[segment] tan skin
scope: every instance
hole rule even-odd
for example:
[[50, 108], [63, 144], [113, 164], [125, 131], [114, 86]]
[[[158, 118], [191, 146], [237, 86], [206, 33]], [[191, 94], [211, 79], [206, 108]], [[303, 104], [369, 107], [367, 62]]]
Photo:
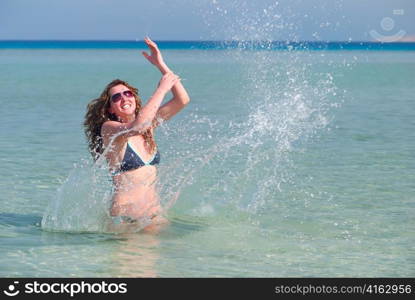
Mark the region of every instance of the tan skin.
[[[150, 151], [142, 135], [144, 131], [151, 127], [152, 122], [155, 118], [159, 119], [168, 120], [185, 107], [190, 101], [189, 97], [178, 76], [173, 73], [166, 65], [156, 44], [147, 37], [144, 41], [152, 54], [142, 53], [147, 60], [159, 69], [162, 75], [157, 88], [146, 104], [142, 107], [138, 115], [135, 115], [136, 104], [134, 97], [127, 97], [121, 93], [129, 89], [125, 86], [120, 84], [110, 89], [110, 96], [120, 92], [122, 96], [121, 101], [115, 102], [111, 101], [109, 111], [117, 116], [119, 121], [106, 121], [101, 128], [101, 133], [103, 138], [104, 150], [110, 145], [110, 150], [105, 154], [111, 170], [117, 170], [124, 156], [127, 142], [138, 152], [144, 161], [148, 161], [153, 157], [154, 153]], [[110, 215], [115, 216], [126, 216], [136, 219], [148, 217], [154, 220], [159, 219], [158, 215], [162, 212], [158, 195], [155, 188], [155, 182], [157, 178], [157, 170], [155, 166], [144, 166], [137, 169], [127, 171], [113, 176], [115, 188]], [[170, 90], [174, 97], [165, 104], [161, 105], [164, 98]]]

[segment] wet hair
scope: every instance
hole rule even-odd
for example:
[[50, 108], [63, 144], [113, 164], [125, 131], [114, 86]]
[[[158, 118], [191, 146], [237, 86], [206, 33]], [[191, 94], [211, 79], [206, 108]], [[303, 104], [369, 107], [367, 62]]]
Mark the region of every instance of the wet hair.
[[[138, 93], [138, 89], [119, 79], [115, 79], [106, 86], [99, 98], [93, 100], [88, 103], [84, 121], [84, 130], [88, 143], [89, 150], [94, 159], [97, 160], [104, 150], [103, 141], [101, 134], [101, 128], [104, 123], [109, 120], [118, 121], [118, 119], [116, 115], [109, 112], [110, 104], [110, 89], [115, 86], [120, 85], [124, 85], [133, 93], [136, 103], [136, 116], [137, 116], [143, 105]], [[142, 134], [146, 143], [149, 147], [152, 153], [156, 147], [156, 144], [150, 127]]]

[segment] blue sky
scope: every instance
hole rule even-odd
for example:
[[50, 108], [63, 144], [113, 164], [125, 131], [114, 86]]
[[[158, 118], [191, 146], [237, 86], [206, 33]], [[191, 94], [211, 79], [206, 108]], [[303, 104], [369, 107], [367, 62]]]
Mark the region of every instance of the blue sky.
[[155, 0], [151, 1], [129, 0], [0, 0], [0, 40], [140, 40], [147, 35], [156, 40], [199, 40], [260, 39], [283, 40], [373, 40], [379, 37], [392, 38], [400, 34], [399, 38], [409, 40], [415, 38], [415, 0], [247, 0]]

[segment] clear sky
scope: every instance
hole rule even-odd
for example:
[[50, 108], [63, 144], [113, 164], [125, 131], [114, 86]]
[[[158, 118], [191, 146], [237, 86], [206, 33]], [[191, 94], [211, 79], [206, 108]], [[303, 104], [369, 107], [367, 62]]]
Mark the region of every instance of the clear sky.
[[224, 39], [319, 40], [351, 40], [355, 41], [385, 39], [415, 40], [415, 0], [246, 0], [72, 0], [0, 0], [0, 40], [140, 40], [147, 35], [156, 40], [220, 40]]

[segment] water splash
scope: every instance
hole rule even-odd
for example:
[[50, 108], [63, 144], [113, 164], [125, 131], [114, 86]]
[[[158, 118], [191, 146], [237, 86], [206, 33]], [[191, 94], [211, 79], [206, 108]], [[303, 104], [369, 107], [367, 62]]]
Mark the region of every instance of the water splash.
[[112, 150], [112, 146], [115, 139], [128, 131], [123, 131], [114, 136], [105, 150], [95, 162], [90, 159], [85, 159], [81, 160], [80, 164], [75, 164], [72, 170], [65, 181], [57, 191], [56, 196], [50, 203], [45, 212], [42, 219], [41, 225], [44, 230], [72, 232], [110, 232], [114, 233], [129, 232], [137, 232], [151, 223], [150, 217], [144, 217], [137, 220], [132, 224], [125, 224], [116, 218], [110, 216], [110, 208], [114, 191], [113, 183], [110, 174], [110, 170], [105, 158], [107, 153]]
[[[235, 106], [248, 105], [247, 114], [242, 121], [229, 120], [222, 123], [212, 118], [191, 116], [173, 129], [179, 131], [171, 137], [172, 141], [177, 138], [190, 147], [176, 152], [175, 156], [182, 157], [160, 171], [163, 193], [172, 195], [181, 192], [195, 199], [191, 200], [189, 206], [197, 207], [195, 213], [213, 213], [221, 207], [229, 207], [228, 211], [236, 208], [256, 214], [258, 210], [266, 208], [267, 203], [274, 201], [277, 194], [283, 195], [283, 185], [293, 184], [293, 162], [289, 153], [301, 150], [308, 140], [316, 136], [330, 122], [328, 113], [332, 105], [331, 97], [336, 90], [330, 74], [313, 75], [315, 83], [308, 79], [306, 67], [292, 61], [294, 54], [288, 53], [250, 53], [234, 52], [233, 57], [239, 62], [243, 61], [244, 73], [247, 78], [248, 85], [241, 87], [241, 95], [235, 95]], [[289, 63], [282, 62], [281, 55], [286, 56], [291, 59]], [[172, 129], [166, 128], [170, 135]], [[184, 127], [187, 133], [180, 131]]]
[[112, 193], [112, 184], [108, 174], [108, 170], [103, 166], [93, 165], [92, 161], [85, 159], [74, 166], [67, 178], [61, 185], [57, 191], [55, 198], [52, 199], [43, 216], [41, 224], [43, 230], [73, 232], [105, 232], [109, 217], [109, 206]]
[[[213, 32], [212, 37], [226, 36], [237, 42], [238, 48], [225, 52], [229, 60], [242, 67], [239, 71], [242, 77], [239, 92], [232, 100], [239, 110], [247, 107], [245, 116], [240, 120], [217, 121], [214, 116], [193, 119], [189, 118], [174, 129], [180, 131], [180, 126], [186, 129], [187, 133], [180, 133], [180, 138], [185, 137], [184, 144], [191, 145], [192, 149], [175, 155], [187, 158], [176, 161], [169, 169], [162, 170], [162, 178], [164, 192], [174, 198], [172, 192], [176, 193], [183, 192], [182, 197], [186, 199], [186, 193], [195, 214], [218, 214], [218, 210], [227, 213], [235, 209], [257, 214], [266, 209], [277, 200], [286, 197], [292, 197], [289, 192], [297, 186], [294, 172], [295, 164], [290, 153], [302, 151], [309, 140], [318, 136], [323, 129], [330, 123], [329, 111], [339, 105], [334, 100], [337, 92], [332, 73], [319, 70], [314, 56], [306, 51], [298, 52], [288, 46], [288, 51], [273, 51], [273, 41], [278, 40], [278, 30], [289, 36], [291, 41], [297, 41], [297, 27], [292, 21], [293, 14], [288, 6], [280, 10], [278, 1], [260, 8], [249, 1], [224, 1], [212, 0], [211, 10], [203, 12], [204, 20], [209, 27], [219, 15], [225, 24], [221, 32]], [[189, 133], [192, 129], [205, 135]], [[187, 208], [184, 204], [179, 209]], [[211, 137], [218, 137], [212, 141]]]
[[[293, 198], [294, 191], [302, 185], [296, 179], [294, 154], [305, 150], [308, 141], [318, 136], [330, 123], [330, 110], [338, 105], [336, 95], [338, 91], [331, 73], [321, 69], [313, 56], [308, 51], [296, 51], [290, 48], [286, 51], [272, 51], [272, 41], [277, 39], [275, 32], [279, 30], [288, 32], [295, 41], [295, 25], [291, 22], [286, 10], [280, 11], [277, 1], [252, 14], [250, 10], [252, 5], [245, 1], [228, 1], [225, 6], [214, 0], [213, 10], [202, 13], [206, 21], [210, 16], [231, 14], [233, 22], [225, 26], [226, 34], [238, 43], [238, 48], [220, 52], [208, 52], [208, 55], [222, 55], [235, 66], [239, 77], [238, 90], [226, 103], [228, 110], [221, 116], [194, 109], [180, 120], [162, 125], [158, 130], [158, 141], [166, 160], [160, 165], [158, 187], [164, 209], [200, 216], [231, 215], [241, 212], [257, 216], [271, 208], [279, 201]], [[42, 221], [42, 228], [53, 230], [76, 231], [105, 231], [112, 188], [106, 165], [102, 161], [94, 166], [87, 162], [76, 167], [59, 190], [57, 198], [48, 208]], [[235, 118], [231, 113], [232, 106], [238, 114]], [[305, 196], [313, 194], [308, 191], [304, 191]]]

